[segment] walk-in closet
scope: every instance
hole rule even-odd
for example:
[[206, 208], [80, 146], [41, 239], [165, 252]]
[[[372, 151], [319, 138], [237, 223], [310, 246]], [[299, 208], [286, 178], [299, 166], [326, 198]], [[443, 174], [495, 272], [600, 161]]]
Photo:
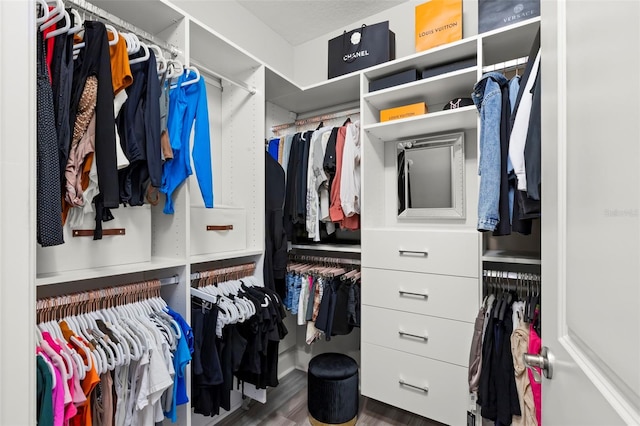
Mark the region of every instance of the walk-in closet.
[[[357, 425], [640, 425], [640, 196], [635, 186], [640, 179], [640, 79], [640, 4], [636, 1], [393, 0], [373, 1], [5, 0], [0, 7], [0, 425]], [[440, 40], [427, 48], [419, 46], [433, 36]]]

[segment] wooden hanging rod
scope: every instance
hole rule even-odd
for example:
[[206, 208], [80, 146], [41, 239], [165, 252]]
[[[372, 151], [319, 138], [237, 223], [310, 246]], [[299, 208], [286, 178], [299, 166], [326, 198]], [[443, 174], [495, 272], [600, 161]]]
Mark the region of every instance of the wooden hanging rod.
[[317, 123], [343, 117], [360, 114], [360, 108], [353, 108], [346, 110], [332, 113], [328, 114], [324, 114], [296, 120], [292, 123], [288, 123], [272, 126], [272, 132], [276, 132], [292, 127], [296, 127], [306, 125], [306, 124]]
[[131, 32], [136, 34], [139, 38], [156, 45], [170, 54], [175, 58], [183, 52], [175, 46], [166, 42], [147, 32], [142, 30], [114, 15], [84, 0], [64, 0], [68, 3], [79, 9], [104, 20], [115, 27], [126, 32]]
[[216, 277], [238, 273], [243, 273], [252, 274], [255, 270], [256, 266], [255, 261], [251, 263], [231, 266], [205, 271], [195, 272], [190, 275], [191, 280], [197, 280], [201, 278]]
[[80, 308], [85, 311], [90, 311], [116, 305], [116, 304], [129, 303], [139, 300], [157, 297], [159, 297], [160, 286], [177, 284], [180, 277], [176, 276], [133, 283], [117, 286], [38, 299], [36, 303], [36, 308], [37, 312], [41, 312], [46, 311], [56, 317], [56, 312], [63, 316], [66, 314], [61, 309], [74, 306]]
[[336, 264], [347, 265], [360, 266], [362, 262], [358, 259], [353, 259], [333, 257], [315, 256], [297, 254], [293, 254], [289, 253], [289, 260], [301, 262], [306, 262], [328, 264]]

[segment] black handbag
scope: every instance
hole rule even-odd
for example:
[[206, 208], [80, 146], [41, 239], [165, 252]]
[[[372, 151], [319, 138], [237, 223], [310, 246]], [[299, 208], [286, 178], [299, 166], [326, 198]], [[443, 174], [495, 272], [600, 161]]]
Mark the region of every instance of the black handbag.
[[540, 0], [479, 0], [478, 7], [478, 33], [483, 33], [495, 29], [533, 18], [540, 15]]
[[363, 25], [359, 28], [344, 33], [328, 41], [328, 79], [366, 68], [395, 59], [395, 34], [389, 30], [389, 20], [371, 25]]

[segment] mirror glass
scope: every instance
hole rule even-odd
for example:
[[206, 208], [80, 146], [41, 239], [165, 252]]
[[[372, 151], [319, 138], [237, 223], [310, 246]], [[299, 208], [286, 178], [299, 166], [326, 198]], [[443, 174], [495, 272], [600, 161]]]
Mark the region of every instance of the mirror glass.
[[417, 217], [438, 218], [464, 218], [464, 132], [446, 135], [427, 137], [398, 143], [397, 161], [398, 171], [398, 213], [399, 217], [413, 218]]

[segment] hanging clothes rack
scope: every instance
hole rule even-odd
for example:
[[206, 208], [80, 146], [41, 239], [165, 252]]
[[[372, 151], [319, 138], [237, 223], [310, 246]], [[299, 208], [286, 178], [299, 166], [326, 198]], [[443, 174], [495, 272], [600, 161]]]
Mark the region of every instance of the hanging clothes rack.
[[275, 133], [288, 128], [302, 126], [307, 124], [318, 123], [338, 118], [346, 117], [360, 114], [360, 108], [353, 108], [345, 110], [332, 113], [319, 115], [295, 120], [294, 122], [277, 125], [271, 127], [272, 132]]
[[508, 291], [520, 291], [533, 290], [540, 291], [541, 281], [541, 275], [537, 273], [488, 270], [483, 270], [483, 284], [485, 290], [498, 289]]
[[98, 7], [84, 0], [65, 0], [66, 2], [83, 11], [108, 22], [117, 28], [126, 32], [131, 32], [136, 34], [139, 38], [157, 46], [171, 54], [174, 58], [182, 54], [182, 51], [175, 46], [162, 40], [147, 32]]
[[320, 263], [330, 265], [345, 265], [360, 266], [362, 262], [358, 259], [353, 259], [333, 257], [318, 256], [314, 256], [297, 254], [293, 254], [289, 253], [289, 260], [292, 261], [305, 262]]
[[247, 91], [252, 95], [254, 95], [258, 92], [256, 88], [234, 80], [230, 78], [208, 68], [197, 61], [191, 60], [190, 63], [195, 66], [201, 71], [212, 76], [216, 77], [233, 85]]
[[507, 61], [485, 66], [483, 68], [483, 73], [491, 72], [495, 71], [502, 72], [507, 72], [512, 71], [526, 67], [529, 58], [527, 56]]
[[231, 279], [235, 277], [252, 275], [255, 271], [256, 266], [255, 262], [243, 264], [230, 266], [205, 271], [195, 272], [190, 275], [192, 281], [198, 280], [205, 278], [227, 279]]
[[163, 286], [176, 284], [180, 281], [178, 276], [174, 276], [166, 278], [157, 279], [98, 289], [57, 296], [43, 298], [36, 300], [36, 310], [39, 315], [45, 311], [50, 314], [53, 313], [64, 313], [62, 309], [72, 306], [95, 309], [101, 309], [110, 306], [115, 299], [122, 300], [126, 303], [154, 297], [160, 297], [160, 288]]

